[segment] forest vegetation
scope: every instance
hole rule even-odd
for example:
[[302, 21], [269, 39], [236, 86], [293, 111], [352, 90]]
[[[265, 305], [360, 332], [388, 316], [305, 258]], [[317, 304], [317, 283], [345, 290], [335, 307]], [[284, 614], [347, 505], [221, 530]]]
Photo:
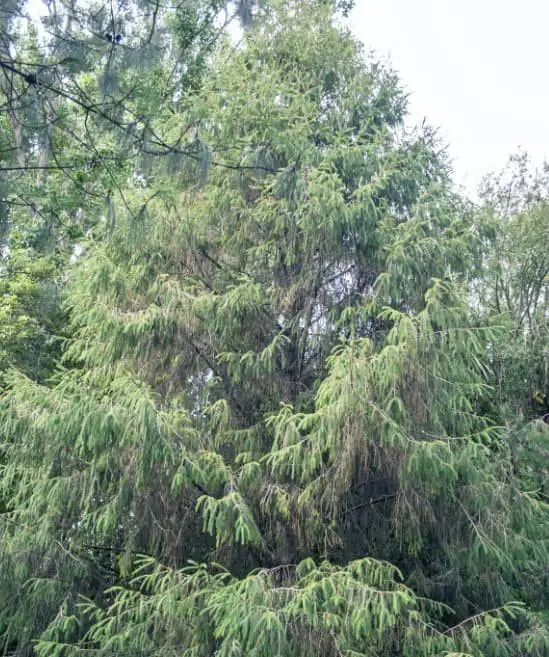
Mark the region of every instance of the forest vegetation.
[[487, 176], [474, 203], [456, 186], [447, 152], [430, 126], [407, 127], [407, 97], [396, 73], [355, 39], [342, 19], [353, 3], [331, 0], [34, 0], [2, 0], [0, 14], [0, 655], [17, 657], [549, 657], [549, 169], [534, 170], [526, 154], [513, 155], [500, 175]]

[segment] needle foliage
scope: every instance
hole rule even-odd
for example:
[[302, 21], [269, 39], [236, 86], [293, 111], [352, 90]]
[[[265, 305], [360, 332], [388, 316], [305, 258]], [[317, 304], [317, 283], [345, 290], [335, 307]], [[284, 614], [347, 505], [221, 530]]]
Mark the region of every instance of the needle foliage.
[[[104, 198], [79, 196], [78, 205], [89, 219], [86, 236], [61, 233], [71, 248], [55, 262], [64, 281], [59, 321], [64, 339], [45, 376], [20, 366], [4, 369], [5, 391], [0, 402], [0, 642], [6, 654], [45, 657], [101, 656], [268, 657], [500, 657], [549, 655], [549, 511], [546, 480], [549, 434], [538, 407], [547, 402], [547, 257], [538, 233], [548, 234], [549, 214], [542, 194], [520, 206], [502, 211], [495, 183], [486, 192], [482, 208], [475, 208], [455, 192], [445, 154], [429, 127], [405, 130], [406, 97], [394, 72], [364, 51], [340, 22], [341, 2], [273, 2], [232, 7], [246, 28], [237, 38], [215, 33], [217, 4], [166, 20], [162, 36], [181, 58], [157, 57], [154, 67], [120, 69], [118, 87], [133, 90], [125, 106], [98, 118], [100, 146], [113, 152], [112, 167], [101, 154], [84, 184]], [[104, 69], [78, 73], [90, 88], [106, 84]], [[124, 152], [119, 132], [134, 116], [133, 140]], [[204, 26], [188, 51], [190, 16]], [[71, 119], [76, 129], [86, 125], [79, 108]], [[31, 339], [21, 333], [12, 353]], [[516, 248], [527, 258], [524, 265], [511, 255]], [[179, 81], [163, 93], [176, 70]]]

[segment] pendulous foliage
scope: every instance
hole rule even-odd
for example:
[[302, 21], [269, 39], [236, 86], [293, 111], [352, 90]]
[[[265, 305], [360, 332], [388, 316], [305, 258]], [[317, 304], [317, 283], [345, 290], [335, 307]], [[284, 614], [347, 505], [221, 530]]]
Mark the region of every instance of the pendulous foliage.
[[[63, 302], [51, 319], [64, 339], [39, 373], [25, 365], [34, 331], [54, 331], [30, 321], [28, 331], [6, 339], [5, 392], [0, 401], [0, 645], [7, 654], [56, 657], [86, 654], [140, 656], [176, 654], [191, 657], [393, 656], [500, 657], [549, 655], [549, 514], [546, 465], [549, 430], [526, 410], [530, 399], [547, 402], [547, 258], [540, 235], [549, 225], [542, 181], [535, 184], [536, 195], [510, 185], [508, 206], [501, 208], [501, 184], [488, 186], [481, 208], [474, 208], [454, 192], [445, 154], [431, 129], [405, 130], [406, 98], [394, 73], [364, 52], [337, 19], [348, 3], [275, 0], [227, 7], [247, 28], [234, 39], [219, 26], [221, 3], [185, 5], [158, 25], [167, 50], [141, 70], [131, 61], [111, 80], [98, 60], [75, 78], [88, 94], [102, 94], [101, 114], [89, 117], [67, 108], [66, 121], [75, 135], [97, 120], [93, 146], [99, 153], [92, 169], [77, 165], [86, 193], [75, 198], [74, 184], [37, 179], [55, 202], [77, 210], [86, 232], [56, 234], [65, 246], [55, 259], [46, 248], [42, 266], [50, 283], [63, 271]], [[36, 290], [20, 290], [15, 272], [6, 283], [22, 309]], [[125, 105], [104, 101], [112, 91]], [[73, 141], [62, 146], [76, 155]]]

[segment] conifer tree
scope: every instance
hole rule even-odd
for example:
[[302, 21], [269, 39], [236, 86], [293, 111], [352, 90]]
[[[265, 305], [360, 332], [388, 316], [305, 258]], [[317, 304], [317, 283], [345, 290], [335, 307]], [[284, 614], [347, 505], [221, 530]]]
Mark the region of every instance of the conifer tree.
[[[61, 655], [309, 656], [549, 655], [548, 506], [514, 462], [507, 428], [501, 420], [492, 356], [506, 329], [495, 315], [479, 316], [470, 291], [484, 282], [487, 246], [494, 233], [492, 218], [474, 212], [453, 191], [445, 156], [430, 130], [405, 131], [406, 99], [393, 72], [365, 54], [350, 34], [339, 26], [333, 2], [274, 1], [257, 16], [239, 43], [220, 38], [202, 61], [201, 76], [182, 97], [160, 94], [141, 145], [125, 168], [118, 163], [103, 220], [93, 222], [84, 252], [69, 272], [66, 309], [70, 322], [62, 363], [46, 383], [12, 370], [0, 413], [2, 440], [0, 578], [0, 636], [5, 650], [18, 654]], [[141, 88], [156, 87], [156, 76], [142, 74]]]

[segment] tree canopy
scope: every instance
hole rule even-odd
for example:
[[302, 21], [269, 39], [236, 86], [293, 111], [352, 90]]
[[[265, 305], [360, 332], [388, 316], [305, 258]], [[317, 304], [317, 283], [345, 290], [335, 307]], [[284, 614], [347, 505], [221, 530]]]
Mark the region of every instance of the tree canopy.
[[446, 152], [429, 126], [406, 129], [407, 99], [396, 74], [363, 48], [339, 20], [351, 3], [311, 0], [226, 3], [212, 0], [165, 4], [152, 0], [99, 2], [48, 1], [41, 29], [27, 26], [28, 6], [15, 2], [1, 10], [0, 200], [3, 222], [0, 319], [0, 645], [6, 655], [49, 657], [85, 655], [220, 657], [364, 656], [529, 657], [549, 655], [549, 259], [549, 198], [546, 171], [531, 174], [526, 156], [515, 156], [501, 177], [486, 178], [478, 205], [456, 192]]

